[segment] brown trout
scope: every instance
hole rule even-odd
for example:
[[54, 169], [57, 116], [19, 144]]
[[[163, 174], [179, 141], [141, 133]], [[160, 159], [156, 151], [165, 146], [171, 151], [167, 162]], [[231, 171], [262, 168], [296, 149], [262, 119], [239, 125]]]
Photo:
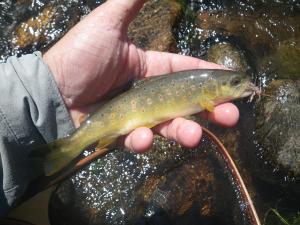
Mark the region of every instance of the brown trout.
[[158, 124], [176, 117], [184, 116], [194, 114], [204, 110], [212, 111], [215, 105], [231, 100], [248, 96], [255, 92], [255, 87], [250, 81], [249, 77], [244, 74], [238, 72], [222, 70], [192, 70], [179, 72], [142, 79], [132, 88], [107, 102], [93, 114], [87, 118], [75, 132], [71, 136], [54, 141], [46, 146], [48, 152], [46, 156], [44, 166], [46, 175], [51, 175], [63, 168], [83, 151], [94, 143], [98, 143], [97, 147], [102, 148], [114, 142], [117, 138], [130, 132], [134, 129], [142, 126], [151, 128]]

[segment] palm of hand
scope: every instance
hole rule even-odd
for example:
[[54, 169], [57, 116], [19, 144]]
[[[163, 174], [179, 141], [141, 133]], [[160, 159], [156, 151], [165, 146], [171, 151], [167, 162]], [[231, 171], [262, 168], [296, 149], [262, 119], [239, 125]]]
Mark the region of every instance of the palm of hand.
[[52, 58], [56, 70], [52, 73], [57, 74], [56, 79], [63, 97], [68, 107], [73, 108], [80, 108], [91, 104], [102, 98], [111, 90], [118, 88], [137, 75], [142, 74], [141, 67], [142, 63], [141, 58], [142, 51], [138, 49], [127, 40], [126, 32], [121, 32], [117, 25], [113, 27], [105, 20], [106, 16], [102, 15], [103, 19], [101, 23], [97, 22], [102, 18], [95, 16], [96, 12], [92, 12], [88, 17], [78, 24], [54, 47], [46, 53], [45, 58], [55, 54], [56, 58]]

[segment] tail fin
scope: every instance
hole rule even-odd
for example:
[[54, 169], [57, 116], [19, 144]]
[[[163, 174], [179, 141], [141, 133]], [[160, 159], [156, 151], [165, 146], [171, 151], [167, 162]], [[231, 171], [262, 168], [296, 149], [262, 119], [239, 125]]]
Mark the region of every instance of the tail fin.
[[34, 157], [39, 156], [37, 157], [45, 156], [44, 167], [44, 171], [46, 176], [50, 176], [57, 172], [63, 168], [69, 163], [77, 156], [76, 153], [77, 152], [72, 143], [68, 138], [62, 138], [64, 139], [59, 139], [53, 142], [46, 145], [41, 146], [33, 151], [33, 152], [29, 155]]

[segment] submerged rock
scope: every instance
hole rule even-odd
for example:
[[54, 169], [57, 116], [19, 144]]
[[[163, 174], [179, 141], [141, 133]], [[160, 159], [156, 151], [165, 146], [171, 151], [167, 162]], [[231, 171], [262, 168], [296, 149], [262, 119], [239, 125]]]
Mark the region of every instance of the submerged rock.
[[[162, 176], [166, 171], [177, 166], [180, 160], [186, 152], [176, 148], [177, 144], [164, 142], [160, 138], [155, 141], [152, 151], [142, 155], [136, 154], [120, 149], [108, 154], [90, 165], [71, 179], [62, 183], [53, 198], [51, 203], [54, 210], [50, 213], [55, 220], [58, 219], [58, 222], [53, 221], [53, 224], [60, 224], [64, 219], [70, 224], [120, 224], [126, 221], [141, 217], [143, 212], [139, 207], [143, 207], [142, 198], [137, 205], [138, 197], [136, 193], [144, 182], [147, 177], [152, 175], [158, 177]], [[60, 201], [63, 205], [59, 205]], [[73, 202], [70, 204], [66, 203]]]
[[256, 103], [256, 119], [254, 135], [254, 141], [255, 147], [249, 148], [248, 151], [249, 160], [251, 161], [252, 167], [261, 179], [275, 184], [290, 185], [295, 185], [299, 187], [300, 173], [300, 113], [300, 81], [284, 80], [273, 80], [266, 91], [267, 96], [263, 96], [261, 100]]
[[[52, 225], [85, 224], [89, 225], [114, 224], [172, 224], [176, 225], [191, 224], [239, 224], [249, 225], [245, 216], [241, 211], [234, 211], [233, 207], [227, 207], [239, 204], [245, 204], [238, 199], [239, 192], [232, 185], [231, 180], [227, 178], [228, 172], [226, 166], [219, 164], [219, 158], [215, 155], [216, 151], [214, 145], [204, 138], [201, 147], [191, 150], [184, 149], [178, 145], [165, 139], [156, 137], [153, 148], [145, 154], [139, 155], [119, 149], [112, 152], [93, 163], [69, 179], [63, 182], [53, 194], [49, 204], [50, 220]], [[243, 215], [237, 223], [233, 223], [238, 212]]]
[[162, 0], [158, 1], [154, 0], [151, 0], [146, 2], [142, 9], [140, 13], [130, 25], [128, 35], [130, 40], [139, 47], [151, 50], [176, 52], [176, 42], [173, 33], [173, 28], [176, 22], [179, 18], [182, 12], [182, 5], [174, 1]]
[[289, 39], [279, 43], [274, 53], [266, 57], [263, 61], [260, 67], [260, 73], [265, 73], [269, 77], [274, 77], [278, 79], [300, 79], [300, 66], [299, 62], [300, 54], [300, 38], [296, 39]]
[[205, 40], [208, 38], [218, 35], [233, 38], [242, 45], [247, 47], [256, 57], [263, 57], [273, 52], [279, 42], [295, 37], [300, 37], [300, 16], [294, 16], [288, 17], [284, 16], [261, 14], [254, 14], [248, 15], [225, 11], [221, 13], [217, 12], [202, 12], [198, 15], [196, 24], [199, 29], [201, 29], [201, 39]]
[[36, 15], [21, 23], [16, 27], [13, 33], [12, 38], [12, 47], [14, 51], [21, 51], [24, 49], [44, 48], [52, 44], [56, 41], [72, 27], [77, 23], [82, 15], [80, 8], [76, 9], [71, 3], [67, 9], [66, 6], [68, 5], [48, 4], [43, 10]]
[[46, 41], [45, 30], [50, 28], [55, 12], [52, 6], [50, 6], [46, 8], [34, 18], [31, 18], [27, 21], [20, 24], [16, 29], [13, 35], [13, 39], [12, 43], [14, 48], [18, 47], [20, 48], [24, 48], [30, 45], [33, 45], [39, 42], [41, 43]]
[[243, 52], [235, 47], [229, 43], [218, 43], [220, 44], [215, 44], [210, 47], [207, 52], [207, 56], [206, 58], [208, 61], [216, 63], [232, 70], [244, 72], [245, 72], [250, 69], [249, 68], [247, 61]]
[[276, 14], [280, 16], [286, 16], [299, 15], [300, 10], [299, 3], [294, 0], [286, 0], [282, 1], [272, 0], [234, 0], [236, 1], [230, 0], [221, 0], [223, 1], [217, 0], [189, 0], [189, 4], [191, 8], [195, 11], [203, 12], [204, 11], [220, 11], [225, 9], [243, 14], [248, 13], [255, 14], [259, 13], [262, 14], [264, 13], [268, 15], [272, 14]]
[[89, 7], [85, 5], [80, 1], [76, 0], [50, 1], [35, 1], [19, 0], [14, 3], [8, 0], [6, 5], [1, 12], [2, 3], [0, 7], [1, 14], [0, 21], [0, 28], [5, 32], [0, 32], [0, 60], [5, 60], [8, 56], [16, 54], [18, 55], [30, 53], [37, 50], [44, 51], [51, 46], [57, 41], [72, 27], [79, 21], [81, 17], [90, 11]]

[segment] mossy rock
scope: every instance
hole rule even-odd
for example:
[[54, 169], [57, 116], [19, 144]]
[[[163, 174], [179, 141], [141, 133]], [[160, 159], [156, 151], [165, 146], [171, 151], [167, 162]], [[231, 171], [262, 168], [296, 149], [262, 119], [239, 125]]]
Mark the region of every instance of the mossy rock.
[[300, 175], [300, 119], [300, 81], [284, 80], [273, 80], [266, 91], [267, 96], [262, 97], [262, 99], [256, 103], [256, 119], [254, 137], [254, 149], [249, 149], [250, 161], [259, 177], [264, 180], [275, 184], [290, 185], [299, 187]]
[[274, 53], [264, 59], [261, 65], [260, 72], [265, 74], [269, 77], [280, 79], [292, 79], [296, 80], [300, 78], [300, 65], [299, 61], [300, 55], [300, 39], [289, 39], [279, 43]]

